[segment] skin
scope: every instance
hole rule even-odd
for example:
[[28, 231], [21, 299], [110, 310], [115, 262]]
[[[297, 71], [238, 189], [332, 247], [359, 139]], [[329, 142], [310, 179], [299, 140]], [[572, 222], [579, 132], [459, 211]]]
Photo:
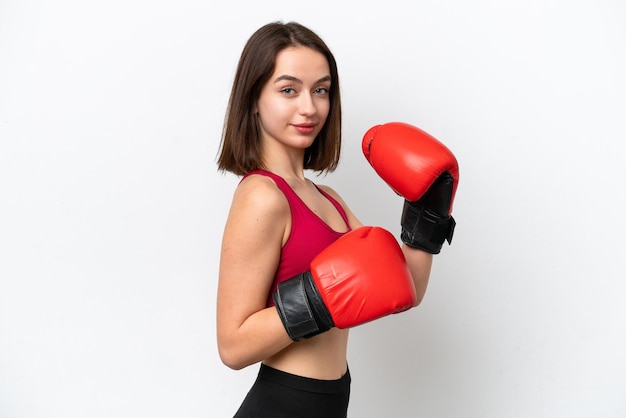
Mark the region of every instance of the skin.
[[[217, 307], [217, 332], [219, 353], [224, 364], [233, 369], [240, 369], [260, 361], [274, 368], [302, 376], [328, 380], [340, 378], [346, 372], [347, 358], [348, 330], [332, 329], [315, 337], [294, 343], [287, 334], [275, 308], [266, 308], [266, 302], [279, 261], [281, 249], [288, 239], [291, 227], [289, 204], [284, 195], [272, 180], [264, 176], [252, 175], [243, 180], [235, 190], [223, 237], [220, 261]], [[327, 186], [319, 186], [340, 202], [348, 215], [349, 225], [345, 223], [337, 210], [304, 175], [303, 163], [304, 151], [314, 140], [326, 121], [330, 106], [328, 91], [331, 82], [328, 63], [322, 54], [306, 47], [291, 47], [278, 53], [274, 73], [263, 90], [255, 108], [262, 128], [263, 160], [266, 169], [284, 178], [307, 206], [334, 230], [342, 232], [363, 226], [337, 193]], [[419, 305], [426, 290], [432, 262], [432, 255], [422, 251], [402, 246], [416, 287]]]

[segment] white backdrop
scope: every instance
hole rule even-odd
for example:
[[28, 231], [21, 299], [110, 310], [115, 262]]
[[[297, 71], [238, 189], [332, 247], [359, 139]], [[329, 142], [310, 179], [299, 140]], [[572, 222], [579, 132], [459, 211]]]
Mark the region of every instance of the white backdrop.
[[336, 188], [364, 223], [381, 225], [397, 233], [402, 203], [371, 170], [359, 151], [362, 134], [372, 125], [397, 120], [416, 124], [446, 143], [460, 159], [461, 178], [454, 211], [458, 224], [453, 244], [437, 255], [426, 300], [418, 309], [353, 329], [349, 352], [353, 378], [350, 417], [509, 418], [626, 417], [626, 312], [623, 142], [626, 138], [626, 4], [620, 0], [428, 1], [343, 2], [322, 0], [308, 3], [272, 0], [255, 2], [113, 0], [108, 2], [21, 0], [0, 0], [0, 418], [230, 417], [253, 382], [257, 366], [235, 372], [220, 364], [215, 337], [215, 302], [220, 236], [237, 178], [217, 173], [215, 162], [225, 108], [238, 56], [246, 39], [258, 27], [272, 20], [297, 20], [316, 30], [329, 43], [338, 60], [344, 100], [344, 148], [338, 172], [313, 180]]

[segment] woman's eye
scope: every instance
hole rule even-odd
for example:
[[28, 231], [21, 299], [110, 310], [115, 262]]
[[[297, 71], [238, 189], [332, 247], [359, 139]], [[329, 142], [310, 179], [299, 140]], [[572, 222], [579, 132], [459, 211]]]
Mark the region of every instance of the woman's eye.
[[324, 87], [320, 87], [315, 90], [316, 95], [317, 94], [328, 94], [329, 90], [329, 89]]
[[289, 87], [285, 88], [284, 88], [280, 91], [283, 93], [289, 95], [293, 94], [296, 91], [293, 88]]

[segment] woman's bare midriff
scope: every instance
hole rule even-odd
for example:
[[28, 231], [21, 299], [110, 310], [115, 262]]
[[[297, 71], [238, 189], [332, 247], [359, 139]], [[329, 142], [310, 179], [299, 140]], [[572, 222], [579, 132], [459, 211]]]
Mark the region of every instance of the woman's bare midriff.
[[262, 362], [268, 366], [296, 375], [317, 379], [328, 380], [340, 379], [347, 372], [347, 354], [348, 330], [341, 330], [335, 327], [326, 332], [309, 339], [303, 339], [290, 345], [278, 353]]

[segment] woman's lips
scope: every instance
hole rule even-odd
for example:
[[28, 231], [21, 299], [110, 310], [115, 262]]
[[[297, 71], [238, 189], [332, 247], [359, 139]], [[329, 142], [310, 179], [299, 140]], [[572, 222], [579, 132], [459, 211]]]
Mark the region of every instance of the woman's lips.
[[300, 133], [305, 134], [310, 134], [314, 131], [315, 125], [313, 124], [301, 124], [299, 125], [293, 125], [296, 130]]

